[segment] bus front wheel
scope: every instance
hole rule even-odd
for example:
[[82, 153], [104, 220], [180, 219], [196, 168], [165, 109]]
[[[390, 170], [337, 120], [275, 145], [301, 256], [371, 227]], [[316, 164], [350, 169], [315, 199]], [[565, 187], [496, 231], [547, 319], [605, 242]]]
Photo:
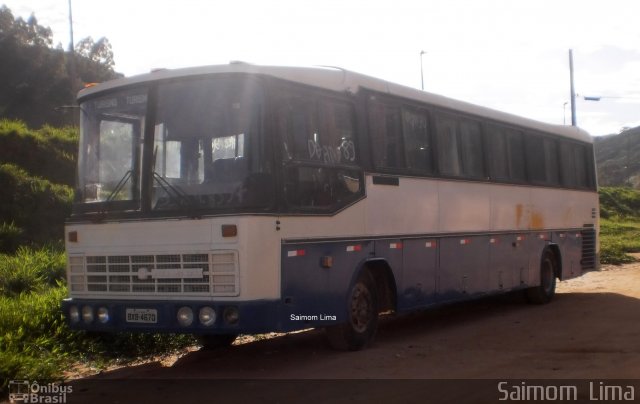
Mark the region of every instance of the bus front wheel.
[[334, 349], [356, 351], [360, 350], [370, 344], [374, 337], [377, 329], [378, 319], [378, 302], [375, 282], [368, 271], [364, 271], [360, 275], [351, 289], [349, 295], [347, 302], [347, 323], [338, 325], [327, 327], [326, 332], [330, 344]]
[[537, 304], [545, 304], [550, 302], [553, 298], [555, 294], [556, 284], [557, 262], [555, 254], [551, 251], [547, 249], [542, 253], [540, 268], [540, 283], [538, 286], [527, 289], [526, 294], [527, 299], [530, 303]]

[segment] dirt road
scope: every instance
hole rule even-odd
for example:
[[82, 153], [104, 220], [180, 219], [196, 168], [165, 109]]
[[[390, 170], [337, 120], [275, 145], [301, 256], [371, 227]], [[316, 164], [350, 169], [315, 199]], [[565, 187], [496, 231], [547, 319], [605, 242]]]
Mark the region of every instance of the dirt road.
[[[144, 402], [193, 402], [213, 400], [217, 402], [286, 402], [293, 401], [330, 402], [433, 402], [433, 388], [440, 387], [439, 397], [445, 401], [471, 398], [469, 402], [485, 402], [487, 396], [459, 395], [473, 386], [473, 382], [426, 382], [425, 379], [640, 379], [640, 263], [618, 267], [607, 267], [574, 280], [559, 283], [556, 297], [550, 305], [528, 306], [519, 295], [497, 297], [383, 320], [375, 343], [370, 349], [358, 352], [335, 352], [326, 346], [322, 332], [313, 330], [239, 345], [216, 351], [193, 351], [177, 359], [123, 368], [73, 382], [74, 392], [69, 402], [135, 402], [144, 398]], [[485, 382], [477, 386], [479, 390], [488, 388]], [[488, 395], [498, 397], [493, 386]]]

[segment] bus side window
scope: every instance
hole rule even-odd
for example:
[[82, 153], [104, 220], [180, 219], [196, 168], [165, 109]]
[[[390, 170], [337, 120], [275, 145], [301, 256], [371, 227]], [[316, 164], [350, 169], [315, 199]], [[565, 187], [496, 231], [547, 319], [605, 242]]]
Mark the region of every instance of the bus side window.
[[416, 111], [403, 108], [402, 113], [404, 141], [407, 167], [417, 171], [428, 173], [432, 173], [432, 149], [429, 128], [429, 123], [426, 111]]
[[586, 188], [589, 186], [588, 182], [588, 178], [586, 157], [587, 155], [585, 146], [577, 144], [573, 145], [574, 160], [575, 162], [576, 183], [577, 187], [582, 188]]
[[459, 127], [460, 143], [463, 166], [463, 170], [466, 177], [475, 178], [485, 178], [483, 150], [482, 143], [482, 134], [480, 124], [474, 121], [464, 119], [460, 121]]
[[288, 99], [280, 111], [280, 124], [283, 135], [283, 158], [286, 160], [294, 159], [309, 160], [318, 160], [322, 158], [318, 152], [316, 146], [319, 141], [315, 117], [315, 109], [314, 104], [304, 99], [298, 98], [296, 99]]
[[354, 120], [355, 113], [350, 105], [332, 101], [328, 101], [320, 104], [320, 134], [322, 143], [320, 143], [323, 162], [329, 164], [338, 164], [351, 165], [357, 162], [355, 139]]
[[587, 187], [590, 189], [596, 189], [595, 170], [594, 154], [592, 145], [585, 145], [585, 153], [586, 153], [585, 157], [587, 166], [586, 165], [587, 177]]
[[287, 203], [293, 207], [305, 209], [324, 209], [343, 206], [356, 198], [362, 192], [360, 175], [357, 170], [341, 169], [330, 167], [293, 166], [286, 169], [285, 174], [286, 181], [285, 190]]
[[486, 148], [488, 156], [487, 160], [489, 164], [489, 174], [491, 179], [498, 180], [505, 180], [509, 178], [507, 158], [507, 147], [504, 129], [494, 125], [487, 125], [488, 132], [486, 138], [487, 147]]
[[524, 144], [522, 137], [522, 133], [516, 130], [508, 129], [507, 130], [508, 158], [510, 179], [519, 182], [526, 181], [524, 150]]
[[560, 162], [561, 166], [562, 182], [565, 187], [570, 188], [575, 188], [577, 184], [576, 171], [575, 156], [573, 150], [572, 144], [563, 140], [560, 144]]
[[553, 139], [545, 138], [544, 141], [544, 153], [545, 159], [546, 177], [548, 185], [554, 185], [556, 186], [560, 184], [560, 178], [558, 160], [558, 148], [557, 141]]
[[436, 128], [438, 159], [438, 167], [441, 174], [456, 176], [460, 176], [462, 172], [458, 142], [458, 136], [457, 123], [455, 119], [451, 117], [443, 115], [436, 115]]
[[557, 142], [553, 139], [548, 138], [528, 132], [525, 144], [526, 146], [526, 156], [527, 170], [529, 181], [534, 184], [539, 184], [555, 186], [559, 185], [560, 181], [559, 175], [558, 156], [558, 151]]
[[547, 183], [546, 157], [544, 140], [542, 137], [529, 132], [525, 142], [526, 146], [526, 158], [528, 178], [534, 184], [543, 184]]
[[369, 103], [369, 118], [375, 166], [381, 168], [405, 168], [404, 153], [404, 148], [402, 140], [400, 111], [399, 108], [375, 102]]

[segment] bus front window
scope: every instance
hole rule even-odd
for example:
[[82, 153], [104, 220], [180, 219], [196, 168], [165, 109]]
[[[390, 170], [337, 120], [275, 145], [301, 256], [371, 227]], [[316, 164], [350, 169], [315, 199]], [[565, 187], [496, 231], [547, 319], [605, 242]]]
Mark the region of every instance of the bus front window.
[[155, 210], [203, 209], [229, 209], [255, 207], [269, 207], [273, 200], [273, 187], [270, 171], [263, 158], [261, 109], [262, 103], [262, 93], [256, 82], [247, 80], [209, 79], [194, 79], [183, 81], [159, 85], [157, 116], [155, 127], [153, 167], [154, 184], [151, 207]]
[[78, 193], [81, 202], [87, 203], [137, 200], [139, 196], [139, 171], [141, 144], [147, 100], [146, 90], [133, 90], [84, 102], [81, 106], [82, 112], [79, 175], [79, 186]]

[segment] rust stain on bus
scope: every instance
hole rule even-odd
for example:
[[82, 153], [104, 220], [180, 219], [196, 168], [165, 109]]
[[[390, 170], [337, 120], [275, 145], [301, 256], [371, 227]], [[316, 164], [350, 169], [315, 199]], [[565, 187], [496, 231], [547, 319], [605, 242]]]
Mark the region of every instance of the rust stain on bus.
[[516, 207], [516, 227], [519, 228], [521, 224], [524, 211], [522, 204], [517, 204]]
[[534, 229], [540, 229], [544, 228], [544, 220], [542, 215], [538, 212], [533, 212], [531, 218], [531, 228]]

